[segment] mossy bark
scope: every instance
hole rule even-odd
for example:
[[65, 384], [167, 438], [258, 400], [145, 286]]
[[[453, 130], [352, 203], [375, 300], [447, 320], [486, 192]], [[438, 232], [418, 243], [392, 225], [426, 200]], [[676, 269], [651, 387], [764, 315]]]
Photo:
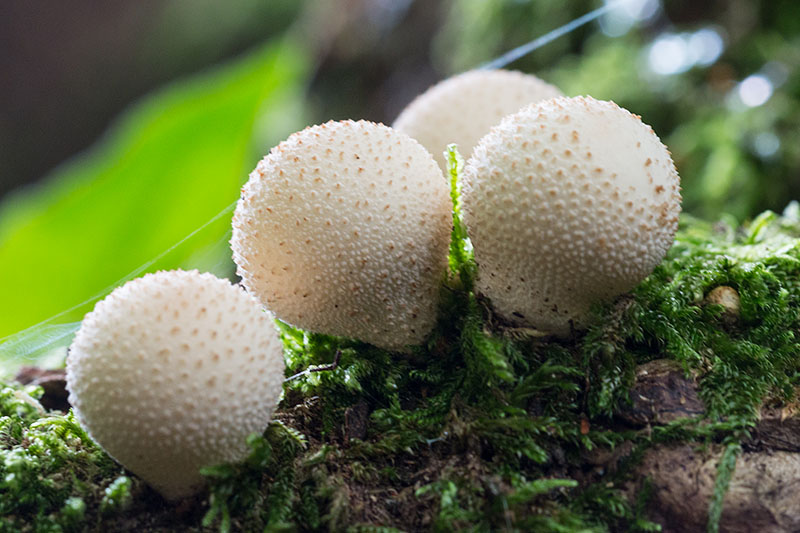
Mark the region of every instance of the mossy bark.
[[[458, 239], [451, 252], [452, 277], [445, 283], [440, 321], [428, 343], [407, 354], [390, 353], [358, 342], [312, 334], [281, 325], [290, 379], [274, 422], [263, 435], [251, 438], [252, 454], [245, 463], [207, 468], [209, 491], [173, 507], [98, 449], [69, 414], [45, 410], [24, 391], [55, 403], [59, 392], [50, 373], [46, 389], [8, 386], [0, 396], [0, 531], [259, 531], [266, 530], [437, 531], [460, 530], [556, 531], [653, 530], [660, 524], [665, 531], [796, 531], [800, 525], [800, 500], [794, 498], [800, 481], [800, 417], [796, 416], [796, 390], [800, 382], [800, 220], [767, 213], [742, 228], [684, 218], [676, 242], [663, 264], [631, 294], [596, 310], [595, 326], [562, 341], [503, 326], [470, 289], [475, 267]], [[737, 293], [737, 310], [708, 296], [721, 286]]]

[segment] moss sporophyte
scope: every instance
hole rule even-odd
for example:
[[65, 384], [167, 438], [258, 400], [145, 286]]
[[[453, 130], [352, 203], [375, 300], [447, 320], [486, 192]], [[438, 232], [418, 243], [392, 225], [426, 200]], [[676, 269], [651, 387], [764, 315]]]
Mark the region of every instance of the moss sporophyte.
[[[725, 221], [710, 223], [683, 214], [673, 246], [662, 263], [628, 295], [593, 308], [588, 332], [560, 339], [542, 337], [499, 320], [473, 292], [476, 267], [458, 217], [450, 248], [450, 275], [442, 288], [437, 322], [426, 343], [402, 355], [361, 342], [311, 333], [278, 322], [288, 375], [341, 358], [333, 370], [303, 374], [284, 384], [284, 396], [266, 432], [249, 437], [249, 456], [242, 463], [204, 468], [209, 491], [177, 507], [168, 505], [135, 475], [128, 474], [88, 438], [71, 413], [46, 412], [36, 403], [43, 390], [8, 384], [0, 393], [0, 528], [4, 531], [338, 530], [503, 529], [525, 531], [652, 530], [657, 527], [643, 518], [658, 493], [657, 478], [631, 492], [631, 481], [646, 477], [652, 451], [680, 449], [682, 443], [718, 459], [716, 481], [704, 510], [711, 531], [725, 518], [724, 495], [740, 463], [764, 447], [763, 408], [778, 409], [791, 421], [800, 372], [800, 219], [791, 205], [783, 216], [766, 212], [742, 227]], [[625, 413], [637, 405], [631, 394], [643, 365], [666, 359], [699, 399], [696, 412], [668, 420], [648, 415], [641, 425]], [[737, 316], [708, 296], [721, 286], [735, 291], [739, 300]], [[456, 172], [457, 153], [450, 150], [450, 170]]]

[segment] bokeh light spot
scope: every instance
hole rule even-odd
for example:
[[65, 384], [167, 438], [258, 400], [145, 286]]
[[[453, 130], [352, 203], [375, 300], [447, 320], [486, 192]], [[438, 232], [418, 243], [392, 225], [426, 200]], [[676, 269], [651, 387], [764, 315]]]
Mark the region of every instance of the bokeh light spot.
[[652, 71], [658, 74], [667, 75], [679, 73], [684, 71], [691, 67], [692, 63], [689, 56], [689, 50], [686, 42], [680, 35], [665, 33], [656, 39], [649, 49], [648, 56], [648, 64]]
[[611, 37], [618, 37], [625, 34], [636, 24], [654, 17], [658, 12], [661, 6], [661, 0], [605, 0], [606, 7], [612, 5], [615, 7], [599, 19], [600, 28], [603, 33]]
[[762, 105], [767, 102], [772, 95], [773, 91], [773, 86], [769, 79], [763, 75], [759, 74], [755, 74], [744, 79], [738, 86], [738, 95], [742, 102], [749, 107], [756, 107]]
[[778, 136], [772, 132], [762, 132], [757, 134], [753, 140], [753, 150], [755, 154], [762, 158], [769, 158], [775, 155], [780, 148], [780, 140]]
[[714, 63], [721, 55], [724, 49], [724, 42], [722, 37], [719, 32], [712, 28], [703, 28], [691, 34], [688, 39], [688, 46], [693, 63], [702, 66], [708, 66]]

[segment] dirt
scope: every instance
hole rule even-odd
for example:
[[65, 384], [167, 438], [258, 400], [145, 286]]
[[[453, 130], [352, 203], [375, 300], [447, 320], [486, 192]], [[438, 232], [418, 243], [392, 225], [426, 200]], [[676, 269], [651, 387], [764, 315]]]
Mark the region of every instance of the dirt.
[[681, 418], [694, 417], [704, 414], [704, 405], [698, 394], [697, 382], [694, 378], [686, 376], [684, 371], [678, 363], [672, 360], [658, 359], [639, 366], [636, 371], [636, 381], [630, 392], [631, 404], [622, 408], [618, 414], [619, 418], [632, 425], [639, 426], [650, 424], [665, 424]]
[[70, 407], [68, 400], [68, 393], [66, 389], [66, 371], [63, 369], [58, 369], [50, 370], [27, 366], [20, 369], [14, 379], [24, 385], [37, 385], [42, 387], [44, 391], [43, 395], [39, 401], [44, 408], [63, 412], [67, 412]]

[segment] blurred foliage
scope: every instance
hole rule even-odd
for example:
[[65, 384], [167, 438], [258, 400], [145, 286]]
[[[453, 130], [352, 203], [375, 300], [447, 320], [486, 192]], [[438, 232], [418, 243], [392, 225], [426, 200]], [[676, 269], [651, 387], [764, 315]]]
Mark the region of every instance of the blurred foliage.
[[117, 116], [138, 99], [168, 82], [231, 58], [265, 42], [267, 37], [282, 34], [305, 8], [305, 2], [295, 0], [230, 0], [223, 3], [212, 0], [147, 0], [143, 2], [97, 2], [93, 0], [73, 0], [68, 3], [43, 4], [21, 0], [3, 1], [0, 33], [3, 37], [3, 52], [0, 56], [0, 167], [0, 197], [18, 186], [41, 178], [70, 156], [90, 146]]
[[[10, 334], [106, 290], [111, 285], [191, 233], [237, 199], [239, 187], [266, 148], [305, 124], [302, 109], [303, 84], [307, 74], [307, 60], [296, 44], [286, 40], [264, 46], [245, 57], [219, 69], [169, 87], [149, 97], [125, 114], [103, 142], [87, 155], [63, 167], [41, 185], [7, 197], [0, 207], [0, 290], [5, 305], [0, 310], [0, 334]], [[223, 216], [192, 237], [190, 245], [178, 247], [148, 268], [201, 267], [227, 276], [233, 272], [225, 233], [229, 230], [229, 216]], [[83, 305], [62, 320], [79, 319], [89, 308]]]
[[[653, 127], [671, 151], [682, 178], [684, 210], [698, 216], [714, 219], [727, 212], [742, 221], [765, 209], [780, 210], [791, 200], [800, 197], [800, 74], [800, 26], [796, 1], [714, 1], [699, 11], [684, 1], [650, 2], [658, 7], [653, 14], [622, 35], [611, 37], [600, 31], [603, 19], [560, 38], [509, 67], [537, 74], [559, 86], [567, 95], [588, 94], [600, 99], [610, 99], [638, 114]], [[450, 73], [472, 68], [603, 4], [583, 0], [575, 2], [454, 0], [436, 43], [436, 62], [442, 71]], [[666, 34], [693, 32], [707, 27], [715, 30], [726, 44], [721, 56], [710, 65], [693, 67], [673, 74], [657, 74], [649, 67], [648, 58], [653, 41]], [[772, 83], [775, 93], [763, 105], [748, 107], [736, 98], [740, 81], [755, 73], [764, 74]], [[767, 150], [758, 147], [766, 140], [774, 145]]]
[[255, 43], [262, 42], [266, 36], [281, 35], [302, 12], [305, 2], [294, 0], [272, 0], [265, 2], [258, 0], [238, 0], [221, 3], [213, 0], [170, 0], [160, 5], [159, 14], [147, 39], [140, 43], [141, 53], [149, 67], [161, 71], [185, 72], [187, 66], [201, 65], [209, 59], [224, 60], [231, 51]]

